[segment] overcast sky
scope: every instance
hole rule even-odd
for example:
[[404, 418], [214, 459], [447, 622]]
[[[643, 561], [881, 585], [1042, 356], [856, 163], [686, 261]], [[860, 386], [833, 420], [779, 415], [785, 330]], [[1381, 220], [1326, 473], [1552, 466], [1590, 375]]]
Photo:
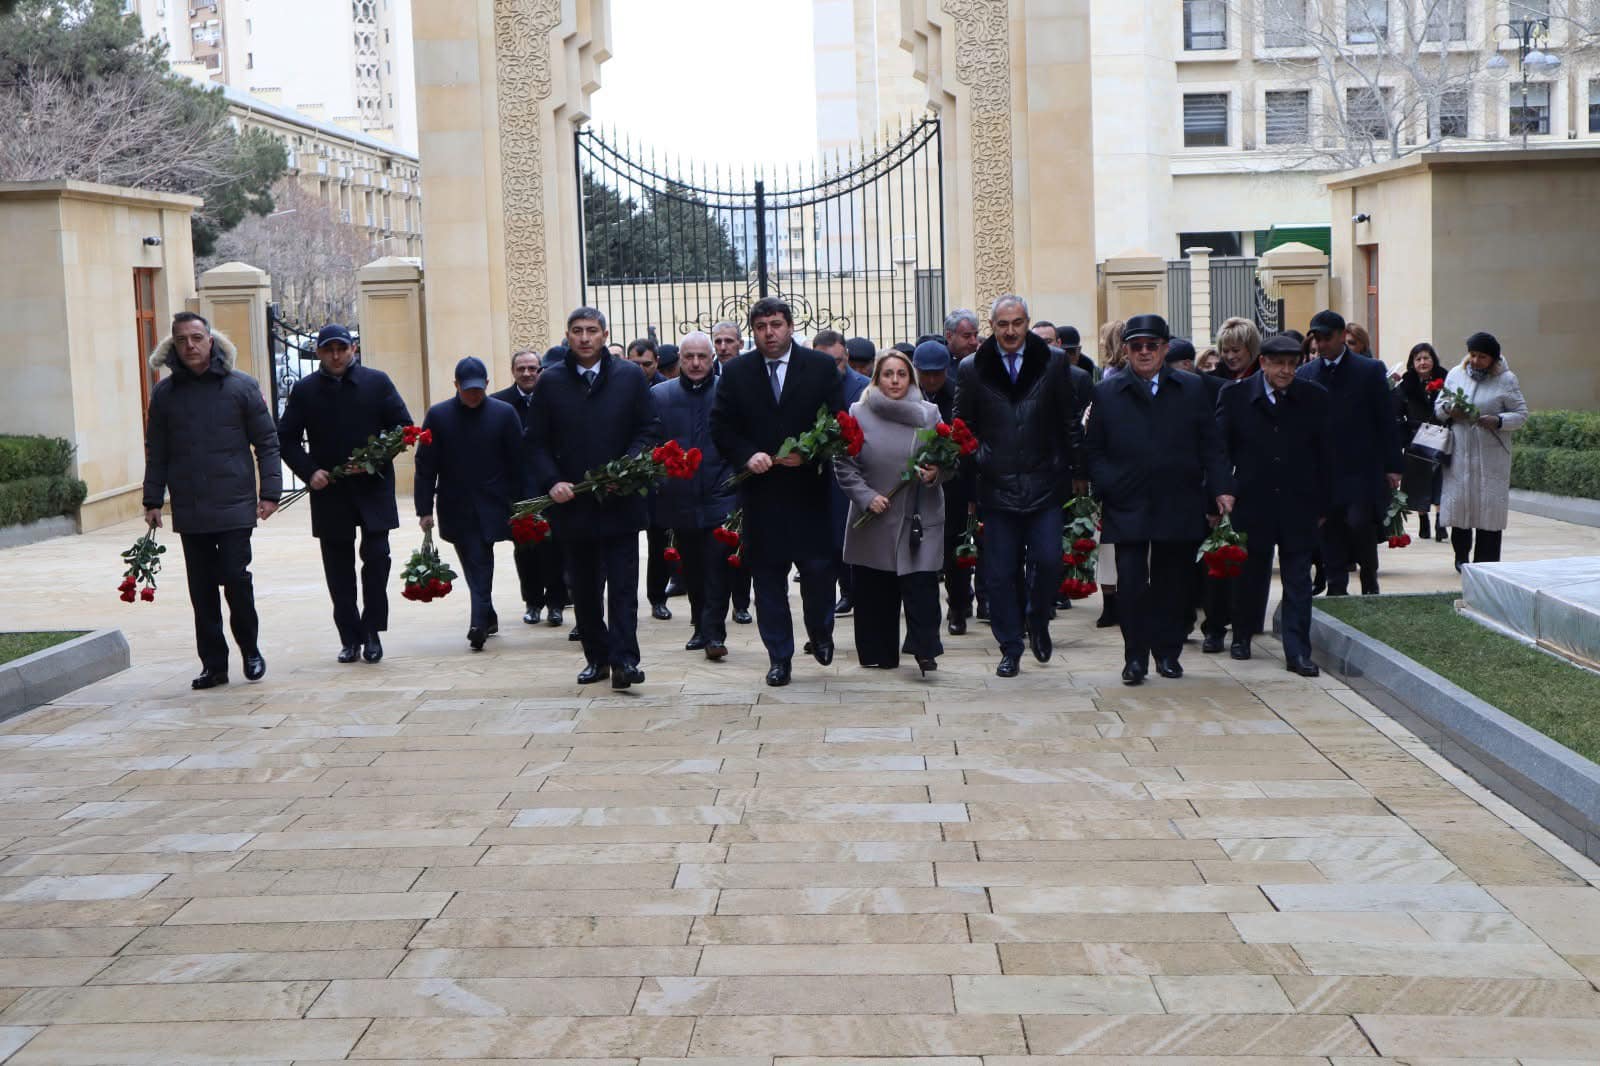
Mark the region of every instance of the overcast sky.
[[816, 144], [811, 0], [611, 0], [612, 57], [600, 67], [601, 88], [592, 98], [593, 124], [615, 128], [649, 144], [700, 161], [786, 163], [812, 158]]

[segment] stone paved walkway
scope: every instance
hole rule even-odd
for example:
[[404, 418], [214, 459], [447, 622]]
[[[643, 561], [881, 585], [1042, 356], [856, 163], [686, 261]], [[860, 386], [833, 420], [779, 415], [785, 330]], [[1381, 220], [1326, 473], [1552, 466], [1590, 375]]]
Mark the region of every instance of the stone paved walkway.
[[[1271, 1065], [1371, 1062], [1600, 1062], [1600, 872], [1456, 773], [1346, 688], [1287, 676], [1269, 641], [1249, 664], [1188, 653], [1184, 680], [1122, 688], [1116, 640], [1078, 609], [1056, 623], [1057, 660], [1000, 683], [987, 636], [957, 638], [933, 679], [798, 662], [794, 686], [766, 690], [753, 628], [735, 627], [734, 655], [719, 666], [681, 652], [684, 623], [644, 623], [648, 684], [626, 695], [574, 686], [578, 660], [563, 631], [510, 624], [482, 656], [464, 653], [464, 599], [399, 606], [382, 665], [336, 666], [319, 568], [301, 507], [261, 531], [256, 569], [270, 671], [264, 683], [192, 695], [189, 620], [178, 559], [155, 606], [116, 603], [116, 554], [137, 532], [132, 526], [0, 553], [7, 627], [120, 624], [134, 641], [136, 668], [0, 729], [0, 1059], [9, 1064], [493, 1060], [664, 1061], [689, 1057], [745, 1066], [845, 1066], [860, 1057], [1006, 1066], [1070, 1055], [1072, 1064]], [[1518, 516], [1509, 557], [1600, 552], [1600, 532]], [[1430, 544], [1384, 555], [1388, 589], [1451, 586], [1447, 548]]]

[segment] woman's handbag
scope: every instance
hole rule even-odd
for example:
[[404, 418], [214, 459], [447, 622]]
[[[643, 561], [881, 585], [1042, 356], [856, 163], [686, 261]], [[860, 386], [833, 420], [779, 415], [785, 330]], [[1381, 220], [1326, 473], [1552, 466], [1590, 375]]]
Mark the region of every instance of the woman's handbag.
[[1452, 436], [1449, 428], [1443, 424], [1423, 423], [1417, 430], [1406, 450], [1408, 455], [1430, 463], [1442, 465], [1448, 464], [1452, 449]]

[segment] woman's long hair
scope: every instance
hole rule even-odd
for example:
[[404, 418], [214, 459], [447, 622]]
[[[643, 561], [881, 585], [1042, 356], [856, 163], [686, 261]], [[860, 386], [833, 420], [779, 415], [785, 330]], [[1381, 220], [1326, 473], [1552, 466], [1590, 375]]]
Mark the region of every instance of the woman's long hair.
[[1122, 338], [1126, 323], [1122, 320], [1113, 320], [1100, 328], [1099, 343], [1100, 364], [1103, 369], [1122, 368], [1126, 363], [1126, 353]]
[[[1400, 387], [1404, 396], [1411, 401], [1431, 405], [1433, 399], [1426, 392], [1426, 382], [1446, 378], [1446, 372], [1442, 366], [1436, 349], [1428, 342], [1421, 342], [1413, 346], [1408, 356], [1406, 370], [1401, 379]], [[1431, 355], [1433, 362], [1432, 370], [1425, 377], [1416, 369], [1416, 357], [1420, 354]]]

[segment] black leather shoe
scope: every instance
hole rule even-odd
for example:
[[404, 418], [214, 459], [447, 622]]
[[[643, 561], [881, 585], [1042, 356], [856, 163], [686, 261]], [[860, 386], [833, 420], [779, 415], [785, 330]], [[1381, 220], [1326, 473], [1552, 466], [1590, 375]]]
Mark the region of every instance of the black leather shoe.
[[564, 621], [563, 612], [561, 608], [552, 607], [548, 609], [547, 616], [547, 622], [550, 627], [558, 627], [562, 625]]
[[480, 628], [470, 628], [467, 635], [467, 639], [471, 647], [474, 652], [480, 652], [483, 648], [486, 642], [487, 634], [485, 630]]
[[748, 608], [735, 608], [733, 612], [733, 619], [736, 624], [745, 625], [751, 624], [753, 620], [752, 614]]
[[1158, 674], [1164, 678], [1173, 679], [1182, 678], [1183, 670], [1177, 658], [1158, 658], [1155, 663]]
[[1019, 658], [1013, 655], [1002, 654], [996, 669], [996, 676], [1002, 678], [1012, 678], [1018, 675], [1020, 667]]
[[947, 630], [950, 635], [955, 636], [959, 636], [964, 635], [967, 631], [967, 623], [965, 618], [953, 616], [947, 620]]
[[574, 626], [568, 635], [567, 640], [570, 642], [577, 642], [581, 640], [581, 635], [578, 627]]
[[1308, 658], [1296, 658], [1288, 661], [1286, 665], [1287, 670], [1303, 677], [1312, 678], [1320, 676], [1320, 668]]
[[581, 685], [587, 685], [605, 680], [611, 676], [611, 671], [609, 665], [598, 663], [589, 663], [586, 667], [577, 677], [577, 683]]
[[672, 619], [672, 613], [666, 603], [663, 602], [652, 605], [652, 617], [657, 620], [666, 621]]
[[1369, 582], [1361, 582], [1361, 595], [1366, 596], [1380, 595], [1379, 583], [1375, 579]]
[[1036, 660], [1041, 663], [1047, 663], [1053, 655], [1053, 643], [1047, 628], [1029, 634], [1029, 646]]
[[666, 596], [670, 597], [686, 596], [686, 590], [682, 585], [677, 575], [673, 575], [669, 580], [665, 592]]
[[915, 660], [922, 675], [937, 671], [938, 667], [936, 658], [927, 656], [916, 656]]
[[362, 654], [363, 660], [368, 663], [377, 663], [383, 658], [384, 652], [381, 640], [376, 633], [369, 637]]
[[719, 661], [727, 656], [728, 650], [724, 642], [712, 640], [705, 643], [705, 655], [708, 660], [713, 661]]
[[981, 621], [986, 621], [990, 620], [990, 613], [988, 605], [984, 602], [980, 602], [977, 607], [975, 614], [976, 618]]
[[360, 645], [353, 643], [342, 646], [336, 658], [338, 663], [345, 664], [353, 663], [360, 657]]
[[692, 633], [690, 638], [684, 645], [686, 651], [696, 651], [703, 650], [709, 643], [699, 630], [695, 629]]
[[645, 673], [636, 665], [628, 664], [615, 666], [611, 672], [611, 687], [615, 690], [621, 690], [626, 689], [635, 684], [642, 684], [645, 680]]
[[498, 622], [497, 618], [490, 621], [485, 628], [484, 633], [488, 636], [494, 636], [499, 633]]
[[1206, 634], [1203, 640], [1201, 648], [1202, 652], [1206, 654], [1217, 654], [1223, 651], [1224, 647], [1224, 637], [1220, 634]]
[[817, 640], [813, 642], [812, 655], [819, 664], [825, 667], [831, 665], [834, 658], [835, 648], [833, 641], [829, 640]]
[[1323, 594], [1327, 589], [1327, 584], [1324, 571], [1319, 567], [1315, 573], [1311, 593], [1313, 597]]
[[522, 621], [528, 625], [536, 625], [541, 619], [541, 611], [537, 609], [529, 609], [523, 614]]
[[1096, 628], [1110, 628], [1118, 625], [1116, 600], [1117, 592], [1102, 592], [1103, 607], [1101, 616], [1095, 621]]
[[766, 685], [773, 687], [782, 687], [789, 684], [791, 676], [791, 665], [789, 660], [784, 660], [771, 665], [766, 675]]
[[846, 616], [851, 614], [853, 610], [853, 602], [850, 596], [841, 596], [836, 603], [834, 609], [835, 616]]
[[1252, 656], [1252, 651], [1250, 642], [1237, 640], [1231, 644], [1229, 652], [1232, 659], [1240, 661], [1250, 660]]
[[1062, 596], [1057, 598], [1055, 605], [1056, 610], [1069, 610], [1073, 608], [1073, 604], [1071, 599], [1067, 597]]
[[1124, 685], [1134, 686], [1142, 684], [1145, 679], [1147, 672], [1146, 667], [1140, 663], [1131, 661], [1126, 664], [1121, 676]]
[[200, 675], [192, 680], [191, 685], [192, 689], [201, 690], [229, 684], [229, 679], [226, 671], [215, 671], [206, 668]]
[[252, 682], [260, 680], [266, 674], [266, 662], [258, 651], [244, 657], [243, 664], [243, 672], [246, 680]]

